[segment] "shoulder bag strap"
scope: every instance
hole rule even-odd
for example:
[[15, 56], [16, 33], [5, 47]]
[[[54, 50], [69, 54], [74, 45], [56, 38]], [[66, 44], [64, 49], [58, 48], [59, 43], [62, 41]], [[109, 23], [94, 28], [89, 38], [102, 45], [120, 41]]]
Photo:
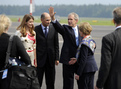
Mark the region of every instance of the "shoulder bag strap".
[[9, 60], [8, 60], [10, 56], [11, 46], [12, 46], [13, 36], [15, 35], [11, 35], [9, 39], [9, 42], [6, 54], [5, 66], [3, 67], [6, 68]]

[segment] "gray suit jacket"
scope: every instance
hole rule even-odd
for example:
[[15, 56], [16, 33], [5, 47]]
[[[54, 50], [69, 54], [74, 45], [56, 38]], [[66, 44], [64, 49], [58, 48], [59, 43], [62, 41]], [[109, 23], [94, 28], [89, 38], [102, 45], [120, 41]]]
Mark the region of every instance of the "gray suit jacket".
[[121, 83], [120, 85], [121, 81], [121, 28], [119, 28], [117, 29], [113, 32], [103, 37], [102, 42], [101, 57], [101, 64], [98, 77], [97, 83], [97, 87], [101, 88], [103, 87], [105, 89], [121, 89]]

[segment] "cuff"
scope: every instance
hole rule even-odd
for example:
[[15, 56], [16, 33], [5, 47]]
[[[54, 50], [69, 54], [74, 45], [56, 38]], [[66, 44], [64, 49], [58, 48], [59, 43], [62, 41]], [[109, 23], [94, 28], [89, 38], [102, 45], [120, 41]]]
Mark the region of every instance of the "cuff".
[[56, 23], [56, 19], [51, 21], [54, 23]]

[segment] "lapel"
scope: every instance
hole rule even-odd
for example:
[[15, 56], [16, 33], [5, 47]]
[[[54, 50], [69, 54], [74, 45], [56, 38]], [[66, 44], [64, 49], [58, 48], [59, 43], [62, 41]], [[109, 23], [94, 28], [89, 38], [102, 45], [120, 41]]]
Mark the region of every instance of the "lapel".
[[41, 35], [41, 36], [45, 37], [45, 33], [44, 35], [43, 30], [41, 25], [40, 23], [38, 31]]
[[74, 45], [76, 45], [76, 40], [74, 31], [72, 27], [69, 27], [70, 32], [71, 30], [71, 35], [70, 36]]
[[[77, 46], [76, 43], [76, 39], [74, 31], [72, 27], [71, 26], [70, 30], [72, 34], [71, 37], [73, 44]], [[81, 42], [82, 38], [80, 35], [79, 31], [79, 27], [78, 30], [78, 35], [79, 33], [78, 38], [79, 44]]]
[[79, 28], [78, 26], [78, 31], [79, 37], [78, 35], [79, 43], [80, 45], [82, 38], [79, 32]]
[[40, 33], [41, 33], [43, 37], [47, 39], [51, 32], [50, 29], [52, 30], [50, 25], [49, 27], [48, 32], [47, 34], [47, 37], [45, 37], [45, 32], [44, 34], [41, 24], [40, 26]]
[[51, 35], [53, 29], [50, 23], [49, 28], [47, 37], [48, 39]]

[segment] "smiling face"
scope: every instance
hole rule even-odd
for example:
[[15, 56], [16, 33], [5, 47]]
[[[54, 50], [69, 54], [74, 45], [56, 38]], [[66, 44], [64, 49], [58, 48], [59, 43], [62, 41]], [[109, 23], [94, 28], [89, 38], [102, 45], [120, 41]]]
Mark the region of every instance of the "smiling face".
[[77, 24], [78, 20], [74, 18], [74, 15], [69, 15], [68, 18], [68, 25], [72, 27], [75, 27]]
[[33, 26], [33, 22], [35, 21], [31, 18], [30, 20], [26, 22], [26, 26], [29, 28], [32, 28]]

